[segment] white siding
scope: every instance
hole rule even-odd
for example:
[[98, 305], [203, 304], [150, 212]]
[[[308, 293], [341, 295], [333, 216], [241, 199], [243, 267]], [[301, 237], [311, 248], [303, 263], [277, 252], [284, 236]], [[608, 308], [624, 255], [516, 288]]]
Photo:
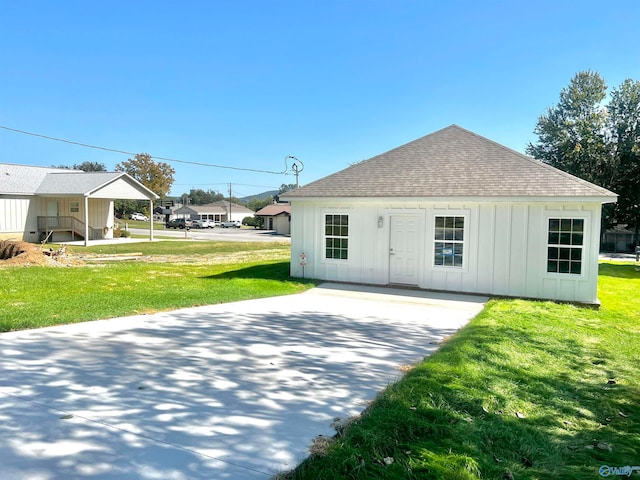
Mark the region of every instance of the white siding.
[[[0, 197], [0, 238], [9, 238], [30, 241], [30, 232], [36, 230], [37, 225], [36, 214], [32, 210], [32, 203], [33, 197], [28, 197], [10, 196], [8, 197]], [[37, 240], [36, 236], [33, 241]]]
[[[306, 277], [334, 281], [389, 285], [389, 258], [390, 216], [405, 214], [418, 215], [423, 226], [423, 256], [418, 262], [419, 275], [417, 287], [438, 290], [588, 302], [597, 302], [597, 269], [601, 204], [522, 202], [433, 203], [429, 202], [322, 202], [292, 201], [292, 256], [291, 275], [301, 277], [303, 273], [299, 261], [299, 254], [304, 253], [308, 256], [304, 273]], [[547, 231], [548, 219], [558, 217], [585, 218], [585, 241], [583, 253], [583, 271], [581, 275], [553, 274], [546, 273]], [[433, 262], [434, 236], [434, 216], [443, 214], [465, 216], [464, 264], [462, 268], [435, 267]], [[349, 260], [324, 259], [324, 214], [349, 214]]]

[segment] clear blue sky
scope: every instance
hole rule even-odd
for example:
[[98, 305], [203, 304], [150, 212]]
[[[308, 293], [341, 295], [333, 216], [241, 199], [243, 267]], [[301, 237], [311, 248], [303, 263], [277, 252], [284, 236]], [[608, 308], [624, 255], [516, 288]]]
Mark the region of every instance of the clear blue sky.
[[[0, 1], [0, 125], [89, 144], [197, 162], [279, 172], [285, 169], [284, 158], [290, 154], [303, 161], [302, 185], [454, 123], [522, 152], [536, 138], [533, 132], [538, 117], [558, 101], [560, 91], [579, 70], [598, 70], [612, 88], [627, 78], [640, 79], [640, 1], [519, 1], [337, 0], [79, 1]], [[0, 129], [0, 162], [46, 166], [97, 161], [111, 170], [128, 156], [41, 139]], [[296, 182], [292, 175], [271, 175], [173, 163], [176, 172], [172, 195], [198, 188], [225, 191], [230, 181], [238, 197]]]

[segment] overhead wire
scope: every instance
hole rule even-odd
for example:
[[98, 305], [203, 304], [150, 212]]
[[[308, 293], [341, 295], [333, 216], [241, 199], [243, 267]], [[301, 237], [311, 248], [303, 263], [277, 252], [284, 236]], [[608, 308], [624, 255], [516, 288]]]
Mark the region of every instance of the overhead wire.
[[[165, 157], [150, 155], [151, 159], [208, 167], [260, 173], [279, 175], [287, 175], [289, 169], [287, 159], [296, 157], [287, 156], [284, 160], [285, 168], [283, 171], [274, 171], [222, 165], [191, 161]], [[106, 147], [84, 143], [27, 131], [13, 128], [6, 126], [0, 125], [0, 128], [8, 131], [60, 142], [88, 148], [96, 149], [111, 152], [128, 155], [135, 156], [137, 153]]]

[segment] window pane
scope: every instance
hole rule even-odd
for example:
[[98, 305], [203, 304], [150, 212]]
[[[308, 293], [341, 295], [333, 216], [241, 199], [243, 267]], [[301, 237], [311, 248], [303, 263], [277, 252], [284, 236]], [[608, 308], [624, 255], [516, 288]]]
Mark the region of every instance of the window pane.
[[559, 250], [560, 256], [558, 257], [562, 260], [569, 260], [570, 258], [570, 249], [568, 248], [560, 248]]
[[559, 243], [562, 245], [570, 245], [570, 234], [568, 233], [561, 233], [560, 235], [560, 239]]
[[553, 260], [550, 260], [548, 261], [547, 272], [556, 273], [557, 273], [558, 269], [558, 262]]
[[567, 232], [571, 231], [571, 227], [572, 221], [571, 219], [561, 219], [561, 229], [563, 232]]
[[581, 263], [579, 262], [571, 262], [571, 273], [574, 274], [580, 274], [581, 272]]
[[584, 220], [582, 219], [573, 219], [573, 231], [576, 232], [583, 232], [584, 226]]
[[455, 228], [460, 228], [460, 229], [464, 228], [464, 217], [455, 217], [455, 223], [454, 221]]
[[559, 252], [557, 251], [560, 250], [556, 247], [548, 247], [548, 259], [550, 260], [554, 260], [558, 259]]
[[560, 230], [560, 223], [559, 219], [549, 219], [549, 231], [556, 231], [556, 232]]
[[327, 225], [325, 228], [325, 235], [332, 235], [333, 230], [332, 227]]
[[348, 228], [347, 226], [343, 226], [341, 227], [340, 228], [340, 235], [343, 236], [348, 236]]
[[548, 239], [548, 243], [551, 244], [558, 244], [559, 242], [559, 234], [555, 232], [549, 232]]
[[348, 259], [347, 258], [347, 250], [341, 250], [340, 254], [340, 258], [344, 260]]
[[463, 241], [464, 231], [461, 229], [456, 229], [454, 232], [454, 240], [461, 241]]
[[446, 229], [445, 232], [445, 240], [453, 240], [454, 236], [454, 231], [451, 229]]
[[444, 240], [444, 228], [436, 228], [435, 231], [435, 240]]
[[330, 248], [326, 248], [325, 252], [327, 260], [328, 259], [334, 258], [332, 256], [332, 249]]
[[438, 228], [444, 228], [444, 217], [441, 217], [439, 216], [435, 218], [435, 227]]
[[559, 273], [569, 273], [570, 270], [569, 267], [570, 262], [568, 261], [560, 261], [558, 262], [559, 266]]
[[573, 233], [572, 236], [572, 245], [582, 245], [583, 243], [583, 234], [581, 233]]
[[581, 261], [582, 250], [577, 248], [575, 248], [571, 250], [571, 260], [574, 261]]

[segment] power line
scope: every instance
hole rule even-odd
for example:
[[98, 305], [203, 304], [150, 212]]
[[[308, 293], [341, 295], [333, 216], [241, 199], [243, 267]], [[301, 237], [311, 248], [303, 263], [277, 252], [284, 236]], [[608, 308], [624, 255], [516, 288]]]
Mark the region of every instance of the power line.
[[[0, 125], [0, 128], [9, 131], [60, 142], [88, 148], [96, 149], [111, 152], [134, 156], [137, 154], [135, 153], [112, 148], [88, 144], [31, 132]], [[288, 169], [287, 159], [292, 157], [285, 157], [285, 169], [280, 172], [231, 166], [213, 164], [198, 162], [177, 159], [150, 155], [150, 157], [157, 160], [202, 166], [207, 167], [227, 169], [279, 175], [287, 174]]]

